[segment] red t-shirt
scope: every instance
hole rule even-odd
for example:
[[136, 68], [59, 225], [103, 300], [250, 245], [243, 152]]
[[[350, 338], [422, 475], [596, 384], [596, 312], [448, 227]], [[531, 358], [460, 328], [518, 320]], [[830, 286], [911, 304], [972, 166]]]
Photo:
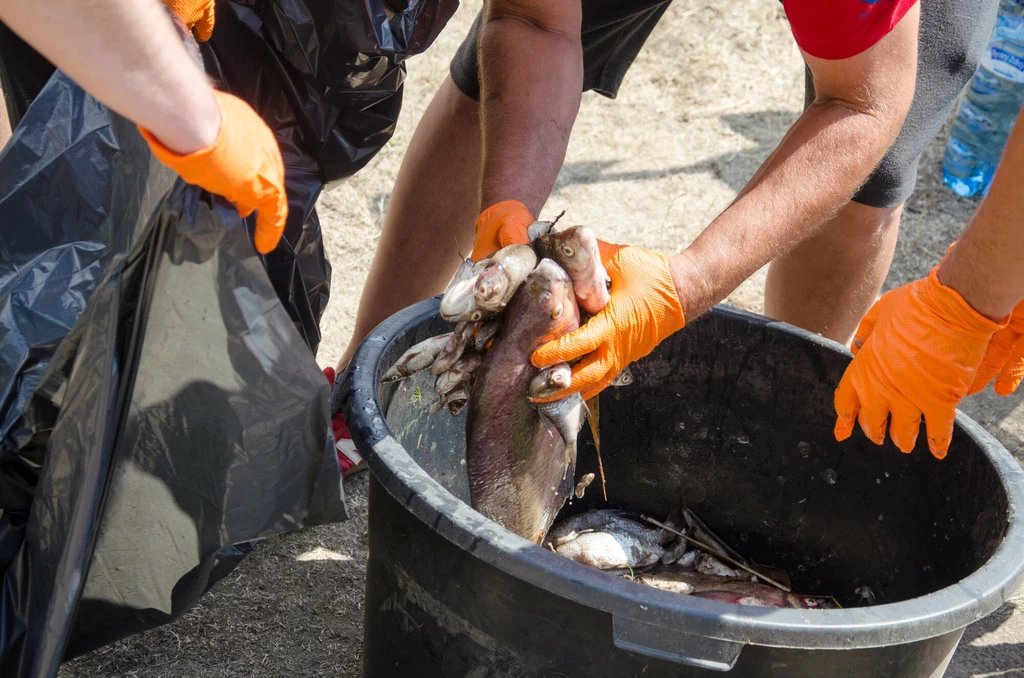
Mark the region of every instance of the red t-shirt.
[[861, 53], [877, 43], [895, 27], [917, 0], [782, 0], [795, 39], [802, 50], [817, 58], [832, 60], [845, 59]]

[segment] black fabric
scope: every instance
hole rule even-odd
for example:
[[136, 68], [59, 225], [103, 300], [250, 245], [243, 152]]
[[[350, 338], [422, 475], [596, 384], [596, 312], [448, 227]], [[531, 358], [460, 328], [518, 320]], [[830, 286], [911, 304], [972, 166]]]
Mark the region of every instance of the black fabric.
[[[582, 0], [581, 38], [584, 63], [583, 91], [594, 91], [614, 100], [627, 72], [652, 31], [670, 4], [672, 0]], [[477, 45], [483, 18], [480, 13], [452, 61], [450, 69], [453, 81], [462, 93], [479, 102], [480, 88], [477, 58]]]
[[[854, 196], [853, 201], [870, 207], [889, 208], [902, 204], [914, 190], [920, 158], [929, 143], [941, 129], [963, 88], [975, 73], [994, 26], [999, 0], [921, 0], [921, 17], [919, 31], [918, 64], [915, 95], [900, 134], [865, 183]], [[805, 106], [810, 105], [815, 96], [813, 82], [809, 69], [805, 69]]]

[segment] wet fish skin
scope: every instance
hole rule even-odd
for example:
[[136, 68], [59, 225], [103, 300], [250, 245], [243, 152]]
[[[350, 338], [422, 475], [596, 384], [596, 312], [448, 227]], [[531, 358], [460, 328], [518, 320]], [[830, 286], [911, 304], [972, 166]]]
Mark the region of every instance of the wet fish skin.
[[521, 284], [534, 269], [539, 259], [530, 245], [510, 245], [496, 252], [488, 262], [487, 268], [479, 275], [473, 294], [477, 308], [485, 312], [496, 313], [502, 311]]
[[579, 313], [568, 275], [551, 260], [542, 260], [526, 278], [505, 309], [503, 326], [476, 373], [467, 407], [467, 466], [472, 506], [487, 517], [526, 539], [540, 543], [558, 511], [574, 490], [574, 468], [567, 467], [564, 442], [546, 430], [540, 415], [526, 397], [528, 386], [538, 371], [529, 360], [537, 346], [579, 328]]
[[464, 352], [473, 327], [472, 323], [464, 321], [457, 324], [448, 341], [440, 350], [431, 367], [431, 374], [437, 376], [449, 370], [462, 356]]
[[553, 222], [541, 221], [536, 221], [528, 227], [527, 232], [530, 242], [532, 243], [541, 237], [549, 234], [552, 230], [554, 225]]
[[578, 435], [586, 418], [588, 411], [585, 402], [580, 394], [576, 393], [555, 401], [543, 403], [533, 403], [544, 423], [546, 428], [555, 430], [563, 441], [567, 467], [575, 467], [577, 452]]
[[459, 322], [465, 320], [471, 320], [471, 316], [477, 309], [473, 293], [478, 277], [485, 269], [487, 265], [487, 260], [476, 262], [467, 258], [462, 262], [446, 288], [440, 303], [440, 313], [443, 318], [451, 322]]
[[529, 398], [545, 398], [569, 387], [571, 383], [571, 368], [568, 363], [560, 363], [540, 370], [531, 382], [528, 390]]
[[828, 609], [836, 607], [831, 601], [823, 598], [790, 593], [762, 584], [753, 582], [748, 579], [728, 578], [694, 572], [676, 568], [662, 568], [655, 572], [643, 573], [635, 577], [633, 581], [657, 588], [677, 593], [737, 604], [743, 604], [761, 607], [804, 609]]
[[747, 574], [737, 569], [732, 568], [711, 555], [702, 552], [697, 554], [693, 566], [694, 570], [698, 573], [723, 577], [736, 578], [745, 578], [749, 579], [752, 575]]
[[609, 301], [610, 278], [601, 260], [597, 236], [591, 229], [585, 226], [575, 226], [567, 229], [538, 238], [534, 243], [539, 255], [551, 258], [564, 268], [572, 281], [578, 303], [583, 310], [591, 315], [596, 315]]
[[476, 351], [481, 352], [485, 350], [490, 342], [495, 338], [500, 330], [501, 324], [500, 320], [491, 320], [482, 322], [474, 334], [474, 347]]
[[386, 383], [404, 379], [431, 366], [441, 351], [451, 338], [452, 333], [446, 333], [428, 339], [418, 343], [406, 351], [381, 377], [381, 381]]
[[633, 514], [616, 509], [596, 509], [571, 516], [552, 527], [545, 540], [555, 545], [567, 541], [584, 532], [599, 530], [611, 530], [633, 535], [646, 542], [655, 543], [662, 547], [673, 539], [673, 535], [666, 530], [641, 523], [631, 517]]
[[562, 556], [588, 566], [603, 570], [636, 569], [648, 567], [657, 563], [664, 551], [659, 543], [646, 541], [635, 535], [610, 529], [589, 531], [579, 534], [574, 538], [554, 547], [555, 551]]

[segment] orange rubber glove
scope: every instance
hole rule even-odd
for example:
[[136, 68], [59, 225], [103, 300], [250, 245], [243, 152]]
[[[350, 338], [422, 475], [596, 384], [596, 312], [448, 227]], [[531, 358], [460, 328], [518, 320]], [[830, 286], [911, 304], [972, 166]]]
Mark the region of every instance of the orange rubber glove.
[[163, 0], [164, 4], [176, 14], [194, 34], [197, 41], [204, 42], [210, 39], [213, 31], [215, 20], [215, 0]]
[[504, 247], [514, 244], [530, 244], [527, 229], [534, 221], [530, 212], [522, 203], [512, 200], [506, 200], [491, 206], [480, 214], [476, 223], [476, 236], [471, 257], [474, 261], [479, 261], [493, 254]]
[[639, 248], [598, 242], [601, 258], [611, 280], [610, 299], [604, 309], [577, 330], [538, 348], [532, 356], [532, 362], [538, 369], [587, 356], [572, 368], [572, 380], [569, 388], [538, 401], [549, 401], [562, 398], [574, 392], [580, 392], [584, 399], [589, 399], [604, 390], [628, 364], [648, 355], [664, 338], [685, 327], [684, 311], [665, 256]]
[[1012, 311], [1007, 326], [995, 333], [989, 343], [985, 356], [968, 393], [973, 394], [983, 390], [995, 376], [994, 390], [998, 395], [1007, 396], [1014, 392], [1024, 378], [1024, 302], [1020, 302]]
[[900, 450], [909, 454], [917, 441], [922, 413], [925, 419], [929, 449], [936, 458], [944, 459], [952, 436], [956, 407], [968, 391], [991, 338], [1001, 326], [976, 312], [957, 292], [939, 283], [936, 266], [927, 277], [888, 292], [875, 303], [861, 322], [854, 341], [855, 358], [847, 369], [835, 393], [834, 404], [838, 416], [835, 428], [835, 438], [841, 442], [850, 436], [857, 420], [868, 438], [880, 446], [884, 442], [888, 418], [890, 436]]
[[288, 212], [284, 183], [284, 168], [279, 148], [273, 134], [260, 117], [243, 100], [222, 92], [214, 92], [220, 109], [221, 121], [217, 139], [211, 146], [187, 155], [180, 155], [166, 147], [147, 130], [139, 128], [156, 158], [174, 170], [187, 182], [233, 201], [242, 217], [247, 217], [255, 210], [259, 210], [256, 223], [255, 248], [264, 255], [276, 247], [284, 230]]

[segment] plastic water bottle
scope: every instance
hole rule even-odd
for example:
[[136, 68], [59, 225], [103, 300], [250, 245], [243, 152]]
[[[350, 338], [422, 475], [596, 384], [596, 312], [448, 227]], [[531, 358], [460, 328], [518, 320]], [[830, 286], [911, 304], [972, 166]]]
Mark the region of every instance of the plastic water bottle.
[[979, 68], [966, 88], [952, 128], [951, 136], [944, 154], [943, 167], [944, 182], [957, 194], [965, 197], [987, 193], [993, 175], [1024, 99], [1024, 0], [1002, 0], [995, 29]]

